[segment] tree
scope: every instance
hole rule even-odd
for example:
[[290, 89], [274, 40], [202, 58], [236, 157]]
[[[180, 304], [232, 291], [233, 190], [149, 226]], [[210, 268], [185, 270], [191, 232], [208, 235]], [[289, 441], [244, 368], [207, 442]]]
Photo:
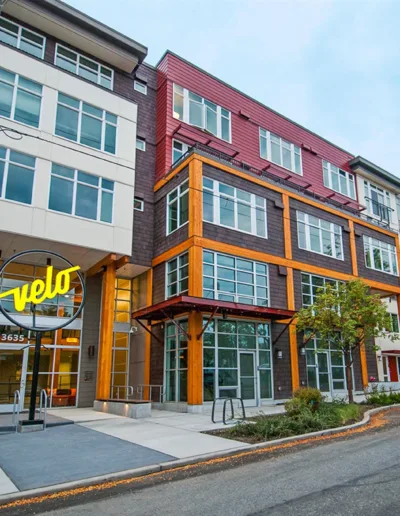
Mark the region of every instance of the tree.
[[319, 290], [314, 304], [299, 311], [296, 317], [297, 321], [297, 331], [304, 331], [304, 342], [305, 344], [318, 334], [321, 342], [320, 347], [326, 348], [330, 345], [344, 354], [349, 402], [353, 402], [353, 390], [351, 368], [356, 351], [365, 346], [377, 350], [373, 339], [384, 335], [392, 340], [398, 339], [400, 335], [389, 334], [387, 330], [391, 331], [391, 319], [385, 304], [378, 294], [372, 295], [368, 286], [362, 281], [358, 279], [336, 285], [327, 284], [325, 288]]

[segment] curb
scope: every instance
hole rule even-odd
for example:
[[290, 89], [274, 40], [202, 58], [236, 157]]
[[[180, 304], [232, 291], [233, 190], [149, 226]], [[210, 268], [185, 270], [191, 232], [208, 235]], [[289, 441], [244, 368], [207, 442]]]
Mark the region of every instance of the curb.
[[110, 481], [116, 481], [145, 476], [156, 473], [170, 471], [182, 467], [199, 463], [205, 462], [209, 460], [228, 457], [244, 452], [250, 452], [255, 450], [272, 448], [278, 445], [293, 442], [300, 442], [315, 437], [333, 435], [352, 430], [367, 425], [374, 414], [395, 408], [400, 408], [400, 403], [388, 406], [375, 408], [365, 412], [363, 420], [353, 424], [341, 427], [315, 432], [249, 445], [250, 444], [235, 446], [224, 451], [192, 456], [187, 458], [174, 460], [152, 465], [88, 478], [59, 484], [12, 493], [0, 496], [0, 511], [3, 505], [15, 501], [40, 496], [50, 495], [58, 492], [93, 486]]

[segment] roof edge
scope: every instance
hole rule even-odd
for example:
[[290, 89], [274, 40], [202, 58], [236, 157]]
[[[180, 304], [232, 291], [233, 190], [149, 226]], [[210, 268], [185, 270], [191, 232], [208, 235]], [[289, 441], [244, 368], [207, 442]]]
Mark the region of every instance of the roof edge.
[[351, 168], [360, 166], [373, 173], [379, 176], [389, 182], [400, 188], [400, 178], [387, 171], [379, 166], [374, 164], [368, 160], [360, 156], [358, 156], [349, 161], [349, 165]]

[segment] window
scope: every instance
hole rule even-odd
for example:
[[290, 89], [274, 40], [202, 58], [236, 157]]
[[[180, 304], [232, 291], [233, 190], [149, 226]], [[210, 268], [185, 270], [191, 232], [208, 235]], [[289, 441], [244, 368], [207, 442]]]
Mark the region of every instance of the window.
[[109, 89], [113, 90], [113, 70], [110, 69], [89, 58], [85, 57], [70, 49], [57, 44], [56, 49], [55, 64], [60, 67], [66, 70], [82, 77], [90, 81]]
[[395, 246], [364, 235], [364, 249], [366, 265], [369, 268], [379, 271], [395, 275], [398, 275], [397, 259]]
[[0, 115], [25, 124], [35, 127], [39, 127], [39, 123], [42, 97], [42, 85], [18, 75], [0, 68]]
[[167, 199], [167, 234], [169, 234], [188, 222], [188, 212], [189, 190], [188, 179], [178, 187], [168, 194]]
[[144, 200], [140, 198], [136, 197], [134, 199], [134, 209], [137, 211], [144, 211]]
[[204, 177], [203, 180], [203, 220], [209, 222], [262, 237], [267, 238], [267, 210], [266, 199], [256, 195]]
[[305, 307], [310, 306], [314, 304], [317, 298], [319, 290], [324, 290], [327, 285], [329, 285], [336, 289], [338, 288], [339, 282], [328, 278], [318, 276], [302, 273], [301, 276], [302, 298], [302, 306]]
[[115, 282], [114, 311], [114, 321], [121, 323], [130, 323], [131, 319], [132, 305], [132, 296], [133, 292], [132, 285], [132, 280], [127, 278], [117, 278]]
[[365, 202], [367, 209], [368, 214], [376, 217], [385, 222], [390, 223], [391, 219], [391, 214], [392, 210], [390, 202], [390, 193], [386, 191], [367, 181], [364, 181], [365, 198]]
[[45, 38], [36, 33], [21, 26], [7, 19], [0, 17], [0, 41], [24, 51], [41, 59], [44, 57]]
[[108, 223], [112, 223], [113, 213], [114, 182], [109, 180], [59, 165], [53, 164], [52, 166], [49, 201], [49, 209], [59, 212], [73, 215], [89, 219]]
[[79, 100], [60, 93], [58, 93], [58, 100], [56, 122], [55, 134], [93, 148], [114, 154], [116, 153], [116, 146], [117, 116]]
[[341, 226], [337, 225], [307, 214], [297, 211], [298, 242], [299, 248], [324, 255], [343, 260], [343, 255], [342, 232]]
[[144, 152], [145, 150], [146, 152], [146, 140], [141, 138], [137, 137], [136, 142], [136, 149]]
[[268, 264], [255, 262], [227, 255], [207, 251], [203, 251], [203, 297], [210, 299], [216, 299], [253, 305], [265, 306], [269, 306]]
[[36, 160], [34, 157], [7, 149], [0, 146], [0, 198], [20, 202], [26, 204], [32, 204], [32, 199], [34, 176]]
[[397, 333], [399, 333], [399, 318], [398, 314], [391, 313], [390, 315], [391, 321], [391, 325], [390, 332]]
[[260, 156], [264, 159], [268, 160], [293, 172], [302, 175], [302, 170], [301, 151], [299, 147], [264, 129], [260, 128], [259, 130], [260, 148]]
[[166, 280], [167, 290], [166, 297], [168, 298], [180, 294], [188, 294], [188, 278], [189, 274], [188, 259], [188, 253], [185, 253], [167, 262], [166, 275], [167, 275]]
[[[173, 323], [167, 323], [166, 328], [165, 364], [166, 386], [166, 401], [179, 402], [187, 402], [187, 366], [188, 341], [186, 335], [179, 330]], [[179, 325], [187, 332], [188, 326], [187, 320], [180, 320]]]
[[227, 142], [231, 143], [231, 112], [180, 86], [174, 84], [173, 103], [173, 116], [181, 121], [200, 128]]
[[339, 193], [343, 195], [351, 198], [356, 200], [355, 182], [354, 175], [348, 172], [344, 171], [340, 169], [336, 166], [324, 160], [323, 161], [323, 170], [324, 186]]
[[307, 383], [309, 387], [316, 388], [323, 392], [329, 392], [342, 391], [346, 389], [346, 382], [345, 365], [343, 353], [335, 347], [333, 343], [329, 343], [328, 347], [321, 344], [321, 338], [318, 336], [309, 341], [306, 346]]
[[128, 395], [127, 390], [129, 375], [129, 333], [119, 332], [114, 332], [113, 335], [112, 360], [111, 377], [111, 392], [113, 397], [126, 398]]
[[134, 89], [139, 92], [145, 95], [147, 95], [147, 84], [139, 80], [134, 80]]
[[173, 141], [172, 156], [172, 164], [174, 164], [188, 151], [189, 147], [188, 145], [179, 141], [174, 139]]

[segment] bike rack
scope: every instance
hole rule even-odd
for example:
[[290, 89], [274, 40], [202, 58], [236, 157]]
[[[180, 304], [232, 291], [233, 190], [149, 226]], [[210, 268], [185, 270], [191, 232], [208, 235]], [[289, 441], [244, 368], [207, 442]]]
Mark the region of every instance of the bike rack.
[[[117, 400], [121, 399], [120, 396], [120, 389], [126, 389], [126, 398], [122, 399], [127, 399], [134, 394], [134, 389], [132, 386], [116, 385], [111, 385], [110, 390], [110, 399], [117, 399]], [[113, 398], [113, 390], [115, 389], [117, 390], [116, 397], [117, 398]]]
[[42, 413], [43, 411], [43, 428], [45, 431], [47, 422], [46, 420], [47, 416], [48, 396], [48, 395], [45, 389], [42, 389], [40, 392], [39, 416], [39, 420], [40, 419], [42, 418]]
[[237, 400], [240, 402], [242, 410], [242, 417], [237, 419], [239, 420], [243, 420], [243, 422], [246, 418], [244, 405], [243, 400], [243, 399], [239, 397], [233, 397], [231, 398], [225, 397], [214, 398], [212, 409], [212, 413], [211, 418], [213, 423], [217, 423], [215, 420], [215, 410], [216, 402], [219, 401], [224, 400], [223, 409], [223, 421], [224, 425], [227, 425], [226, 418], [226, 406], [229, 400], [230, 404], [231, 410], [231, 420], [235, 420], [234, 413], [233, 404], [233, 400]]
[[21, 399], [20, 391], [17, 389], [14, 393], [13, 413], [12, 416], [12, 425], [15, 426], [15, 432], [19, 431], [18, 430], [18, 426], [20, 413]]

